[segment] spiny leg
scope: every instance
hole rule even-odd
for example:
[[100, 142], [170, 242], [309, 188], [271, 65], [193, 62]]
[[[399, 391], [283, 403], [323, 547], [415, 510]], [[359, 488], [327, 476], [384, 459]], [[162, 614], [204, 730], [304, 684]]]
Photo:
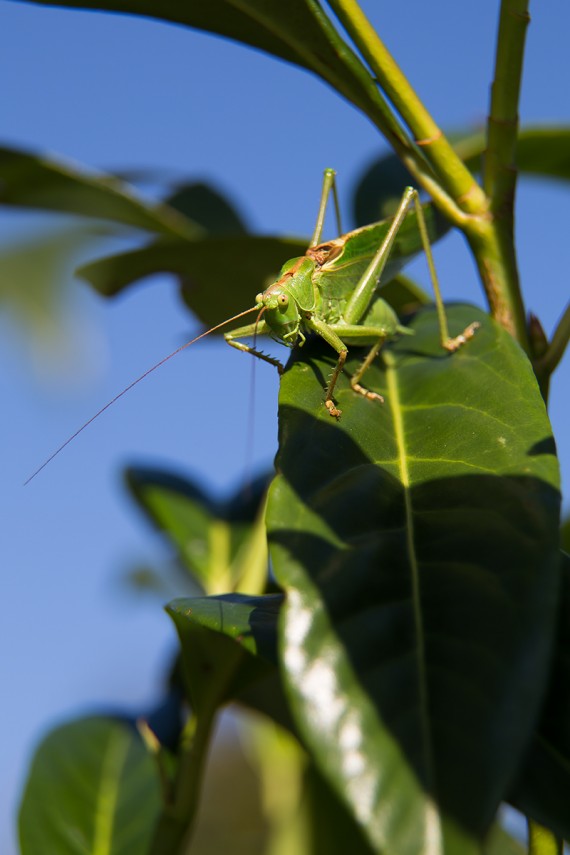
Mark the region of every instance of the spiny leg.
[[269, 333], [269, 329], [263, 320], [259, 323], [251, 324], [237, 329], [225, 334], [224, 337], [228, 344], [242, 352], [248, 353], [276, 367], [280, 375], [284, 372], [284, 365], [277, 359], [268, 355], [257, 349], [239, 340], [241, 338], [265, 334]]

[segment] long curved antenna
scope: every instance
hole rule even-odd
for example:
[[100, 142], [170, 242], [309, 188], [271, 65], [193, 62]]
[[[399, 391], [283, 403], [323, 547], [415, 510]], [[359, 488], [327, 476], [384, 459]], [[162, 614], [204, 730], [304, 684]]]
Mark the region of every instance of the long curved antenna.
[[182, 351], [206, 336], [216, 331], [227, 324], [232, 322], [255, 310], [259, 310], [259, 306], [257, 305], [234, 316], [207, 330], [196, 337], [180, 346], [151, 367], [121, 391], [106, 404], [89, 419], [76, 431], [39, 466], [24, 482], [24, 486], [30, 483], [55, 457], [93, 422], [123, 396], [144, 379], [153, 372]]

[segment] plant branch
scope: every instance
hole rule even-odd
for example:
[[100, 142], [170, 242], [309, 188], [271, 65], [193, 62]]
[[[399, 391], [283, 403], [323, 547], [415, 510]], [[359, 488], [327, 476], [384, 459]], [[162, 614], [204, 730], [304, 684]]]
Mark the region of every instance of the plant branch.
[[484, 215], [488, 207], [486, 196], [429, 113], [360, 8], [357, 0], [328, 0], [329, 4], [376, 76], [378, 83], [409, 128], [416, 142], [432, 169], [436, 180], [461, 211], [467, 214]]
[[334, 88], [362, 110], [372, 121], [391, 145], [416, 182], [429, 193], [442, 211], [454, 224], [460, 225], [466, 216], [435, 175], [424, 152], [412, 141], [408, 133], [396, 117], [391, 107], [383, 96], [369, 70], [339, 34], [320, 5], [312, 0], [307, 0], [313, 14], [346, 67], [350, 68], [353, 79], [359, 84], [356, 88], [353, 83], [347, 84], [345, 77], [335, 75], [327, 64], [319, 62], [319, 58], [312, 53], [303, 54], [302, 45], [295, 48], [305, 57], [308, 65]]
[[202, 782], [202, 775], [215, 715], [206, 713], [203, 709], [200, 716], [194, 715], [189, 719], [184, 732], [178, 769], [171, 799], [165, 803], [157, 823], [149, 855], [180, 855], [188, 839], [197, 811]]
[[502, 0], [500, 13], [494, 76], [491, 92], [491, 102], [487, 130], [487, 149], [485, 161], [483, 186], [491, 202], [492, 210], [502, 218], [513, 217], [514, 195], [517, 175], [515, 162], [519, 120], [518, 110], [523, 64], [525, 40], [529, 21], [528, 0]]
[[537, 361], [535, 366], [537, 373], [542, 377], [550, 377], [557, 367], [561, 360], [570, 341], [570, 301], [566, 307], [557, 325], [546, 350], [543, 356]]

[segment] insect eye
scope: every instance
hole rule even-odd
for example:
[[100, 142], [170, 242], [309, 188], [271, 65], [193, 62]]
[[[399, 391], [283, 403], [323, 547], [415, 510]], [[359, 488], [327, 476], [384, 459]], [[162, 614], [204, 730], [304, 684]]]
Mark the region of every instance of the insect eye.
[[288, 303], [288, 296], [285, 294], [280, 294], [278, 297], [278, 301], [281, 306], [286, 306]]

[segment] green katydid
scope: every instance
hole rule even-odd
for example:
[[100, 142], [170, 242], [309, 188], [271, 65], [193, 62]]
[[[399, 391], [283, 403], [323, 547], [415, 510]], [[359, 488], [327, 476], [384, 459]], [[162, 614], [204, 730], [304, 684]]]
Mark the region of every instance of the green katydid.
[[411, 187], [406, 188], [389, 229], [378, 247], [378, 224], [358, 229], [327, 243], [321, 241], [327, 203], [332, 192], [338, 217], [338, 206], [334, 171], [328, 168], [325, 172], [318, 216], [312, 240], [304, 256], [287, 261], [281, 269], [279, 279], [256, 297], [261, 317], [254, 323], [226, 333], [224, 338], [232, 346], [256, 356], [276, 366], [280, 373], [284, 370], [281, 362], [240, 341], [256, 334], [268, 334], [289, 347], [303, 344], [307, 334], [317, 334], [337, 352], [338, 358], [327, 387], [324, 403], [331, 416], [339, 419], [341, 412], [334, 403], [333, 393], [347, 356], [349, 345], [371, 347], [365, 359], [350, 380], [352, 390], [370, 399], [383, 400], [380, 395], [363, 387], [359, 381], [378, 353], [385, 341], [399, 334], [411, 334], [411, 330], [400, 324], [396, 314], [389, 304], [376, 294], [379, 281], [398, 232], [410, 207], [414, 205], [422, 244], [427, 258], [438, 311], [442, 347], [453, 353], [473, 335], [479, 323], [473, 323], [454, 339], [449, 336], [445, 311], [436, 274], [424, 216], [417, 191]]
[[338, 419], [342, 413], [334, 403], [333, 393], [348, 352], [348, 345], [370, 348], [360, 367], [350, 378], [351, 389], [371, 400], [383, 401], [382, 396], [361, 386], [360, 380], [386, 341], [400, 334], [412, 334], [411, 330], [400, 324], [396, 314], [389, 304], [377, 295], [379, 281], [398, 233], [410, 208], [414, 206], [422, 245], [426, 255], [436, 302], [442, 347], [452, 353], [473, 336], [479, 324], [472, 323], [459, 335], [453, 338], [449, 336], [445, 311], [435, 270], [425, 219], [417, 191], [411, 187], [406, 188], [388, 231], [383, 222], [357, 229], [326, 243], [321, 243], [327, 205], [332, 193], [340, 230], [340, 220], [334, 170], [326, 168], [316, 225], [305, 256], [291, 259], [284, 264], [276, 281], [256, 297], [255, 305], [209, 329], [179, 347], [150, 368], [119, 393], [76, 431], [25, 481], [26, 485], [91, 423], [142, 380], [173, 357], [202, 338], [254, 311], [258, 313], [257, 321], [224, 334], [228, 344], [276, 366], [280, 374], [285, 370], [280, 361], [241, 341], [245, 338], [266, 335], [289, 347], [302, 346], [309, 334], [317, 334], [338, 354], [337, 361], [326, 389], [324, 404], [331, 416]]

